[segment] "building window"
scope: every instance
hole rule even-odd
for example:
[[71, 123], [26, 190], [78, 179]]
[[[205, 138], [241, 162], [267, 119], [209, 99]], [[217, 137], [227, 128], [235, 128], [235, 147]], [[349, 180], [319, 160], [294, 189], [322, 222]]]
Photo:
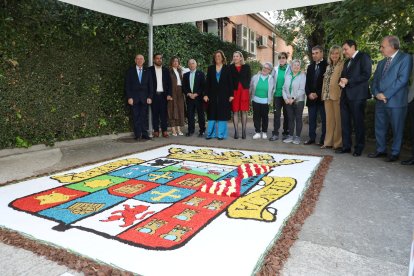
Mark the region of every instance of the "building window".
[[232, 43], [235, 43], [236, 45], [237, 41], [237, 32], [235, 27], [233, 27], [232, 30]]
[[208, 33], [214, 34], [214, 35], [218, 36], [219, 34], [219, 26], [217, 20], [213, 19], [203, 20], [203, 32]]
[[256, 40], [256, 32], [255, 32], [251, 30], [250, 31], [250, 43], [249, 52], [253, 54], [256, 54], [257, 41]]
[[248, 51], [249, 51], [249, 42], [248, 44], [249, 38], [249, 30], [246, 26], [242, 26], [242, 46], [243, 50]]
[[209, 22], [203, 21], [203, 32], [208, 33], [208, 23]]
[[250, 31], [246, 26], [239, 24], [241, 25], [237, 25], [236, 32], [236, 44], [244, 50], [247, 51], [249, 51], [250, 37]]

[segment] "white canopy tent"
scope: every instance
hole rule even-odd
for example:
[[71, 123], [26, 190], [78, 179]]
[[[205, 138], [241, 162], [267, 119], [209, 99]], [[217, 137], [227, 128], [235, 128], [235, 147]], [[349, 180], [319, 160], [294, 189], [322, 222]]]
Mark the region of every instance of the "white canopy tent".
[[149, 24], [149, 50], [148, 54], [149, 64], [152, 64], [153, 46], [153, 26], [191, 22], [215, 18], [268, 11], [273, 10], [280, 10], [298, 7], [307, 6], [339, 1], [342, 0], [173, 0], [77, 0], [60, 0], [60, 1], [99, 12], [143, 23]]

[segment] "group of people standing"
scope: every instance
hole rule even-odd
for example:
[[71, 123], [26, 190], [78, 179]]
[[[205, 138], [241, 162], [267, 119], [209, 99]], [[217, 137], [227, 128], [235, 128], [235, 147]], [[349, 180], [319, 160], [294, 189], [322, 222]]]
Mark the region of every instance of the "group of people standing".
[[[189, 72], [183, 73], [179, 58], [174, 56], [170, 59], [169, 68], [162, 66], [162, 54], [154, 54], [154, 65], [147, 68], [143, 67], [145, 60], [142, 54], [135, 55], [135, 65], [128, 69], [125, 86], [128, 103], [132, 108], [135, 139], [142, 141], [149, 140], [148, 106], [151, 105], [153, 137], [169, 137], [168, 124], [171, 128], [171, 135], [176, 136], [185, 135], [182, 131], [185, 120], [185, 106], [187, 111], [188, 128], [185, 136], [192, 136], [195, 132], [195, 115], [197, 114], [199, 129], [198, 136], [208, 139], [216, 138], [220, 140], [227, 138], [227, 121], [231, 119], [232, 111], [235, 131], [234, 138], [246, 139], [247, 112], [249, 111], [250, 103], [249, 91], [251, 75], [250, 67], [246, 64], [242, 53], [237, 50], [233, 55], [233, 61], [229, 66], [223, 51], [219, 50], [214, 53], [212, 63], [207, 70], [207, 76], [201, 71], [197, 69], [197, 63], [193, 58], [188, 61]], [[206, 110], [208, 123], [206, 128], [205, 110]], [[241, 131], [239, 131], [239, 118], [241, 122]]]
[[[278, 55], [278, 64], [275, 68], [270, 62], [264, 63], [260, 72], [251, 77], [251, 68], [246, 64], [242, 53], [238, 51], [233, 53], [232, 62], [228, 65], [225, 55], [220, 49], [213, 54], [212, 64], [208, 67], [206, 76], [197, 67], [197, 63], [193, 58], [188, 61], [189, 72], [183, 73], [179, 58], [171, 57], [168, 69], [162, 66], [162, 54], [154, 54], [154, 65], [148, 68], [142, 67], [145, 61], [143, 55], [136, 55], [135, 60], [136, 65], [129, 69], [126, 78], [126, 92], [128, 103], [132, 107], [135, 139], [143, 141], [150, 139], [148, 132], [148, 106], [151, 105], [153, 137], [170, 137], [167, 128], [169, 124], [173, 136], [184, 135], [183, 130], [186, 112], [188, 123], [186, 136], [192, 136], [195, 132], [195, 114], [197, 114], [199, 129], [198, 137], [222, 140], [228, 138], [227, 122], [232, 118], [234, 126], [234, 139], [246, 139], [247, 113], [252, 105], [255, 133], [252, 139], [268, 139], [272, 141], [278, 140], [281, 126], [281, 116], [283, 111], [282, 141], [286, 143], [301, 144], [302, 120], [305, 102], [308, 108], [309, 130], [309, 139], [304, 142], [305, 145], [317, 144], [322, 148], [332, 148], [337, 153], [351, 153], [356, 157], [360, 156], [365, 146], [365, 112], [366, 102], [371, 96], [369, 82], [372, 71], [372, 59], [365, 53], [358, 51], [356, 41], [346, 40], [342, 46], [336, 45], [330, 48], [327, 61], [324, 57], [324, 51], [320, 45], [312, 48], [312, 62], [308, 67], [306, 73], [301, 70], [301, 61], [295, 58], [288, 65], [288, 54], [283, 52]], [[380, 49], [385, 59], [378, 64], [371, 87], [372, 93], [376, 99], [375, 129], [376, 133], [377, 151], [367, 156], [373, 158], [387, 156], [390, 162], [397, 160], [400, 152], [405, 119], [407, 113], [409, 82], [413, 61], [410, 55], [403, 53], [399, 50], [399, 40], [394, 36], [386, 36], [382, 42]], [[386, 151], [386, 136], [389, 124], [393, 133], [393, 142], [390, 155]], [[267, 137], [269, 121], [269, 107], [272, 103], [274, 115], [273, 129], [271, 137]], [[321, 124], [321, 134], [318, 141], [316, 133], [319, 114]], [[351, 134], [355, 131], [355, 141], [352, 152], [352, 141]], [[414, 150], [413, 157], [405, 163], [414, 164]], [[205, 111], [207, 111], [207, 128], [206, 126]]]

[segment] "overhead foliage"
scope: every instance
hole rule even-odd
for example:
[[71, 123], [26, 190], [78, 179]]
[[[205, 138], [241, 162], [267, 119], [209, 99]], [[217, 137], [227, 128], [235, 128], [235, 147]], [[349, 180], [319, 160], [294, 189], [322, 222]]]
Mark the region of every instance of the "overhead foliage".
[[303, 34], [307, 41], [306, 46], [299, 44], [295, 50], [300, 52], [309, 53], [310, 48], [318, 44], [322, 45], [326, 48], [336, 44], [340, 44], [347, 39], [352, 39], [356, 40], [361, 49], [369, 53], [375, 58], [379, 58], [378, 51], [378, 47], [382, 38], [387, 35], [395, 35], [399, 37], [401, 41], [401, 48], [405, 51], [414, 52], [414, 1], [410, 0], [347, 0], [343, 1], [326, 4], [287, 10], [275, 15], [279, 21], [277, 28], [282, 34], [288, 34], [283, 37], [293, 44], [296, 35]]
[[[0, 3], [0, 148], [15, 147], [25, 147], [41, 143], [51, 144], [58, 141], [94, 136], [131, 130], [128, 108], [125, 103], [124, 90], [124, 78], [126, 69], [133, 64], [135, 54], [141, 53], [147, 58], [148, 52], [148, 29], [146, 25], [80, 8], [54, 0], [7, 0]], [[233, 44], [223, 42], [215, 36], [198, 32], [197, 27], [187, 24], [154, 27], [154, 41], [155, 51], [164, 53], [166, 64], [172, 55], [177, 55], [186, 63], [189, 58], [196, 58], [202, 68], [211, 63], [212, 52], [222, 48], [228, 57], [238, 48]]]

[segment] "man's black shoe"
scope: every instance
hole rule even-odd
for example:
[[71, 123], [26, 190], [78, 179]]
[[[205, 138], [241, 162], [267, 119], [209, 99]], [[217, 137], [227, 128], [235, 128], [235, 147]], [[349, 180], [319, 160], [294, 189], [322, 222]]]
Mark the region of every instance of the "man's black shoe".
[[270, 139], [268, 140], [273, 141], [275, 141], [279, 139], [279, 136], [277, 135], [272, 135]]
[[350, 153], [352, 151], [349, 149], [338, 149], [334, 152], [338, 154]]
[[194, 133], [195, 132], [187, 132], [186, 135], [188, 137], [192, 136]]
[[376, 153], [372, 153], [368, 154], [369, 159], [370, 158], [374, 158], [385, 157], [387, 156], [387, 153], [385, 152], [374, 152]]
[[389, 162], [393, 162], [398, 160], [399, 156], [397, 155], [391, 155], [384, 161]]
[[198, 137], [203, 137], [204, 136], [204, 132], [199, 132]]
[[401, 161], [401, 164], [404, 165], [414, 165], [414, 157], [411, 158], [407, 160]]
[[308, 141], [304, 142], [304, 145], [310, 145], [315, 143], [315, 140], [306, 140]]
[[361, 154], [360, 152], [354, 152], [353, 155], [354, 157], [358, 157], [362, 155]]

